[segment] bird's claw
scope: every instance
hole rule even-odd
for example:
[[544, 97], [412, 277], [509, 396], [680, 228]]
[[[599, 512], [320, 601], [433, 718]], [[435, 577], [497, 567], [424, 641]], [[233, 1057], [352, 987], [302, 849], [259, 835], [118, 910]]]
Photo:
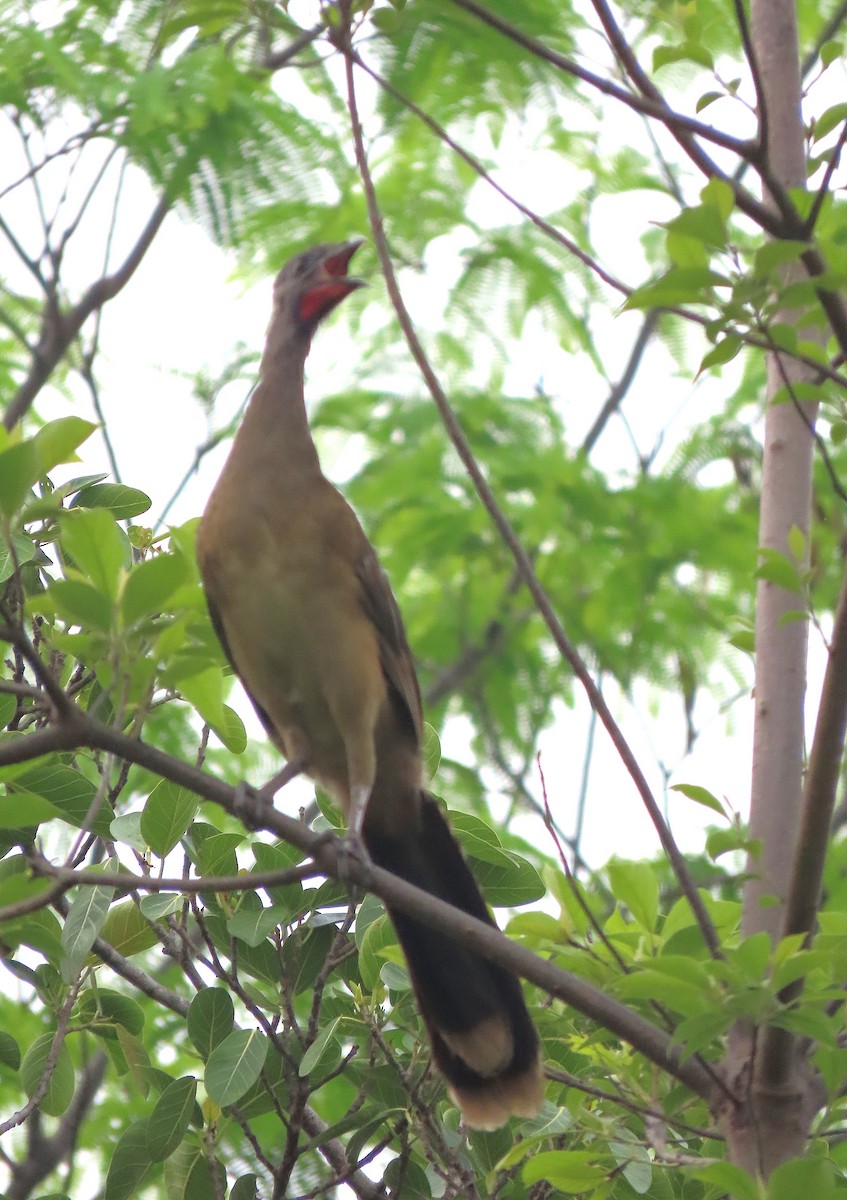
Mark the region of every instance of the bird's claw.
[[240, 820], [248, 829], [258, 829], [262, 827], [265, 813], [273, 807], [273, 798], [261, 789], [256, 789], [242, 779], [234, 788], [233, 815]]

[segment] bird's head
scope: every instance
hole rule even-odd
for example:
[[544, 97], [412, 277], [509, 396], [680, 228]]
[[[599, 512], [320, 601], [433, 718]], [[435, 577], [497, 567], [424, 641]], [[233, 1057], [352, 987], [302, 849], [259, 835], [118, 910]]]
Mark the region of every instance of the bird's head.
[[274, 286], [274, 314], [296, 324], [299, 331], [310, 338], [320, 322], [351, 292], [364, 285], [364, 281], [348, 276], [349, 263], [356, 251], [363, 243], [363, 239], [355, 239], [344, 243], [315, 246], [292, 258], [277, 275]]

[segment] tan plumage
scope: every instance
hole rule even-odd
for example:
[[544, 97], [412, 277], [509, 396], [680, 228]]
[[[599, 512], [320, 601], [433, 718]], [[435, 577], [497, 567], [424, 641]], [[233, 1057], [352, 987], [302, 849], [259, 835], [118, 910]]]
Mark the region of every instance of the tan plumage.
[[[492, 921], [472, 874], [434, 799], [423, 790], [420, 752], [423, 723], [419, 687], [396, 600], [375, 553], [350, 506], [322, 473], [306, 415], [303, 386], [305, 360], [317, 325], [360, 282], [347, 277], [348, 264], [359, 242], [313, 248], [289, 262], [276, 279], [273, 309], [258, 384], [198, 529], [197, 552], [212, 620], [226, 652], [278, 749], [338, 799], [353, 839], [361, 835], [373, 861], [481, 919]], [[540, 1106], [542, 1086], [538, 1041], [515, 977], [410, 917], [389, 909], [404, 952], [437, 1062], [469, 1124], [493, 1129], [513, 1114], [532, 1115]]]

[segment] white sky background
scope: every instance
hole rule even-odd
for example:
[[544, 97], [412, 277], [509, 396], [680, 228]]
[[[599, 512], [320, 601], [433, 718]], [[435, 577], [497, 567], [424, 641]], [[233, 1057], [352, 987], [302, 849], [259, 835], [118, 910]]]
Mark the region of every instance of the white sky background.
[[[236, 257], [219, 250], [197, 226], [170, 214], [128, 288], [104, 308], [97, 373], [106, 420], [124, 481], [150, 492], [154, 507], [139, 521], [153, 523], [211, 431], [204, 412], [191, 395], [190, 377], [201, 368], [215, 376], [233, 356], [238, 341], [260, 351], [270, 310], [271, 277], [249, 287], [234, 280]], [[682, 762], [685, 737], [681, 700], [639, 686], [634, 704], [610, 690], [613, 709], [659, 798], [667, 781], [698, 783], [746, 814], [751, 750], [752, 700], [746, 696], [720, 717], [716, 698], [704, 696], [696, 714], [701, 734], [691, 755]], [[638, 858], [656, 853], [658, 841], [633, 786], [601, 726], [597, 728], [582, 846], [585, 860], [597, 866], [614, 854]], [[694, 422], [717, 410], [733, 386], [733, 363], [720, 380], [708, 379], [692, 389], [662, 348], [655, 344], [623, 407], [642, 451], [650, 451], [658, 431], [669, 427], [669, 450]], [[567, 356], [531, 317], [506, 371], [505, 388], [527, 395], [538, 382], [559, 399], [573, 445], [577, 445], [607, 396], [607, 385], [581, 360]], [[645, 268], [638, 237], [646, 223], [666, 220], [676, 212], [671, 202], [655, 193], [632, 194], [598, 204], [594, 235], [614, 273], [632, 283], [644, 280]], [[564, 832], [573, 830], [589, 720], [588, 703], [578, 688], [576, 701], [540, 739], [549, 800]], [[552, 187], [566, 197], [584, 182], [566, 163], [535, 153], [525, 123], [508, 135], [497, 157], [510, 165], [499, 176], [527, 202]], [[410, 276], [404, 295], [425, 333], [437, 330], [460, 246], [444, 238], [433, 246], [424, 275]], [[318, 335], [308, 368], [308, 394], [313, 397], [344, 387], [345, 367], [355, 362], [356, 346], [338, 336], [341, 325]], [[156, 201], [145, 179], [132, 170], [127, 176], [123, 209], [112, 260], [117, 264]], [[89, 240], [81, 233], [68, 260], [68, 277], [82, 287], [100, 266], [107, 197], [92, 208]], [[168, 516], [173, 524], [199, 514], [225, 457], [226, 445], [207, 455]], [[696, 851], [702, 844], [702, 828], [716, 817], [678, 794], [669, 793], [670, 820], [682, 848]], [[607, 366], [613, 380], [622, 372], [641, 319], [637, 314], [607, 315]], [[611, 473], [632, 469], [632, 448], [621, 421], [612, 419], [592, 459]], [[472, 216], [483, 225], [513, 218], [485, 185], [477, 186]], [[333, 443], [323, 462], [330, 477], [342, 483], [352, 464], [343, 447]], [[84, 448], [84, 464], [69, 473], [109, 469], [102, 443], [96, 434]], [[237, 384], [225, 393], [212, 421], [218, 429], [244, 400], [244, 389]], [[445, 753], [467, 759], [466, 731], [458, 721], [445, 734]], [[4, 202], [3, 212], [17, 230], [30, 196], [21, 188]], [[19, 174], [19, 146], [0, 145], [6, 180]], [[44, 393], [37, 403], [43, 416], [67, 412], [67, 400]], [[78, 412], [90, 416], [90, 399], [81, 381], [73, 383]], [[294, 788], [277, 802], [295, 812], [304, 794]], [[616, 143], [627, 137], [627, 114], [609, 130]], [[708, 116], [721, 125], [720, 103]], [[563, 688], [570, 685], [568, 667], [563, 665]], [[579, 570], [579, 563], [562, 563], [563, 570]], [[249, 705], [236, 703], [243, 715], [251, 716]], [[40, 230], [33, 224], [34, 246]]]

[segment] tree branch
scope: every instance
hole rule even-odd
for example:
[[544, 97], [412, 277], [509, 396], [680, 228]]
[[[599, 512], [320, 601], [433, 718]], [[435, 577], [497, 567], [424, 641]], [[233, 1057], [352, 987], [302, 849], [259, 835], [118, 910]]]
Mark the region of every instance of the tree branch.
[[[452, 906], [376, 866], [357, 863], [345, 857], [344, 869], [352, 882], [372, 891], [403, 911], [408, 912], [557, 997], [614, 1032], [656, 1064], [707, 1100], [712, 1094], [715, 1086], [708, 1070], [685, 1056], [671, 1036], [616, 1000], [567, 971], [556, 967], [509, 939], [488, 924], [458, 912]], [[106, 725], [75, 709], [69, 717], [56, 725], [0, 745], [0, 766], [29, 761], [52, 751], [87, 748], [105, 751], [167, 779], [216, 804], [251, 828], [264, 828], [311, 856], [324, 874], [338, 877], [340, 838], [330, 838], [279, 812], [263, 798], [244, 802], [239, 791], [199, 769]], [[96, 951], [108, 964], [110, 955], [95, 944]]]
[[60, 311], [57, 305], [45, 305], [41, 337], [28, 374], [9, 406], [4, 417], [5, 429], [10, 430], [21, 420], [79, 332], [83, 324], [92, 313], [119, 293], [131, 278], [150, 246], [171, 206], [171, 199], [163, 194], [134, 246], [119, 269], [112, 274], [100, 278], [90, 287], [77, 304], [66, 313]]
[[673, 131], [677, 129], [686, 131], [690, 135], [697, 135], [745, 159], [753, 159], [755, 147], [749, 142], [740, 140], [698, 120], [672, 111], [651, 83], [651, 93], [635, 94], [586, 69], [505, 21], [476, 0], [452, 0], [456, 6], [470, 13], [534, 55], [549, 62], [572, 77], [579, 79], [604, 94], [647, 116], [657, 119]]
[[78, 1078], [73, 1098], [52, 1135], [46, 1138], [41, 1134], [40, 1125], [29, 1121], [29, 1146], [26, 1158], [10, 1165], [11, 1181], [7, 1194], [9, 1200], [27, 1200], [37, 1185], [49, 1175], [63, 1162], [70, 1159], [75, 1148], [81, 1124], [87, 1116], [102, 1082], [108, 1060], [104, 1051], [98, 1051], [84, 1066]]
[[611, 389], [609, 395], [580, 447], [580, 453], [588, 457], [609, 420], [620, 406], [635, 378], [647, 345], [658, 324], [660, 316], [659, 310], [653, 309], [648, 311], [631, 350], [630, 355], [620, 379]]
[[[820, 702], [804, 786], [796, 852], [785, 906], [781, 935], [803, 934], [809, 940], [814, 930], [820, 901], [826, 853], [831, 837], [833, 816], [847, 730], [847, 577], [844, 573], [825, 672]], [[793, 1050], [794, 1036], [784, 1029], [770, 1025], [765, 1031], [761, 1052], [757, 1057], [760, 1078], [767, 1084], [776, 1085], [786, 1076]], [[803, 977], [783, 988], [778, 998], [785, 1006], [791, 1003], [803, 992]]]
[[364, 62], [356, 51], [352, 49], [351, 54], [355, 63], [385, 91], [417, 117], [425, 125], [503, 199], [524, 216], [542, 232], [563, 247], [606, 284], [625, 296], [631, 295], [631, 289], [603, 268], [598, 261], [585, 252], [574, 241], [517, 199], [497, 182], [479, 160], [456, 142], [447, 131], [423, 110], [372, 68]]
[[58, 1057], [66, 1035], [72, 1010], [76, 1002], [81, 985], [81, 975], [70, 989], [58, 1015], [56, 1027], [50, 1049], [44, 1063], [44, 1067], [39, 1083], [27, 1102], [22, 1108], [0, 1123], [0, 1137], [23, 1122], [36, 1111], [47, 1093], [50, 1082], [58, 1061]]

